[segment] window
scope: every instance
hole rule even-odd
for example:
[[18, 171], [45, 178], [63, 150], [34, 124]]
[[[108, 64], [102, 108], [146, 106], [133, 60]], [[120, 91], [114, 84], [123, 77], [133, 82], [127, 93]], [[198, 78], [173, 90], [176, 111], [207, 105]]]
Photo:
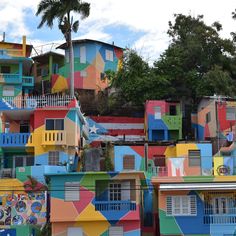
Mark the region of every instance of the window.
[[123, 169], [126, 170], [134, 170], [135, 168], [135, 159], [134, 155], [125, 155], [123, 158]]
[[201, 151], [199, 150], [190, 150], [188, 151], [189, 161], [189, 166], [192, 167], [196, 167], [196, 166], [198, 167], [199, 166], [200, 168], [201, 164]]
[[212, 202], [213, 208], [213, 214], [228, 214], [229, 206], [228, 207], [230, 200], [230, 199], [226, 197], [216, 197], [212, 199], [214, 201]]
[[101, 71], [100, 75], [100, 79], [103, 80], [105, 79], [105, 73], [102, 73]]
[[227, 107], [226, 110], [226, 120], [236, 120], [236, 108], [234, 107]]
[[157, 166], [161, 167], [165, 167], [166, 165], [165, 160], [165, 156], [163, 155], [157, 155], [153, 156], [154, 165]]
[[84, 46], [80, 47], [80, 63], [86, 63], [86, 48], [87, 47]]
[[174, 105], [170, 105], [169, 108], [169, 115], [173, 116], [177, 115], [177, 113], [176, 106]]
[[49, 151], [49, 155], [48, 153], [49, 157], [48, 164], [51, 165], [58, 165], [59, 163], [59, 151]]
[[67, 230], [67, 236], [83, 236], [83, 232], [82, 228], [76, 227], [69, 227]]
[[65, 182], [65, 201], [78, 201], [80, 200], [80, 196], [79, 192], [80, 190], [80, 186], [79, 182]]
[[123, 227], [121, 226], [113, 226], [109, 227], [109, 236], [123, 236], [124, 235], [123, 231]]
[[161, 119], [161, 107], [159, 106], [155, 106], [154, 109], [154, 119]]
[[166, 207], [166, 214], [169, 216], [180, 216], [191, 215], [195, 216], [197, 214], [196, 203], [196, 196], [167, 196]]
[[14, 86], [3, 86], [3, 96], [14, 96]]
[[209, 111], [206, 115], [206, 123], [209, 123], [211, 120], [211, 113]]
[[87, 71], [86, 70], [82, 70], [80, 73], [81, 77], [87, 77]]
[[8, 73], [9, 75], [10, 71], [10, 66], [1, 66], [1, 73]]
[[112, 201], [121, 201], [121, 183], [110, 183], [109, 186], [109, 200]]
[[46, 130], [64, 130], [64, 119], [46, 119]]
[[113, 61], [113, 51], [111, 50], [105, 50], [105, 52], [106, 60], [111, 61]]

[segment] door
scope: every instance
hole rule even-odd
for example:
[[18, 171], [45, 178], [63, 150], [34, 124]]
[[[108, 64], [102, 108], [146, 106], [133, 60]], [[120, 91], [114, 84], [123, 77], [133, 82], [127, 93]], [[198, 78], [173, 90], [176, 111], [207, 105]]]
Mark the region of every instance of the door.
[[67, 236], [83, 236], [83, 233], [82, 228], [76, 227], [69, 227], [67, 230]]
[[230, 200], [226, 197], [215, 197], [213, 200], [213, 213], [216, 214], [228, 214], [229, 209], [228, 204], [229, 206], [229, 201], [227, 200]]

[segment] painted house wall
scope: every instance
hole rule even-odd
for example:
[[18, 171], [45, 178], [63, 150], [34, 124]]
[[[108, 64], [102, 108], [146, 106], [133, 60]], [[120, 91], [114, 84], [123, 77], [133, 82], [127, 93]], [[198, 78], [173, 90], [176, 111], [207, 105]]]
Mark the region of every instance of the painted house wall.
[[[154, 167], [154, 159], [163, 156], [166, 158], [167, 176], [177, 176], [200, 175], [204, 174], [208, 175], [212, 173], [212, 145], [209, 143], [177, 143], [176, 146], [171, 145], [169, 146], [148, 146], [148, 159], [147, 161], [148, 167]], [[125, 155], [133, 155], [135, 159], [135, 170], [145, 170], [145, 163], [144, 146], [132, 146], [114, 146], [114, 171], [123, 171], [123, 159]], [[189, 150], [200, 150], [201, 156], [201, 166], [197, 167], [189, 167], [188, 160], [188, 154]], [[151, 174], [151, 172], [148, 173]]]
[[[199, 103], [198, 108], [197, 119], [192, 119], [192, 127], [198, 128], [197, 129], [197, 135], [196, 135], [199, 140], [204, 140], [207, 138], [212, 138], [217, 137], [217, 123], [216, 116], [218, 117], [220, 136], [221, 138], [225, 138], [226, 134], [232, 131], [235, 133], [235, 126], [236, 120], [227, 120], [226, 115], [226, 108], [228, 107], [232, 107], [232, 108], [236, 107], [236, 102], [234, 101], [224, 101], [218, 102], [214, 100], [204, 99]], [[211, 118], [209, 122], [206, 121], [206, 117], [209, 112], [211, 117]]]
[[[123, 54], [123, 50], [114, 46], [96, 42], [91, 42], [87, 42], [79, 43], [73, 43], [74, 53], [74, 60], [75, 74], [74, 72], [75, 80], [75, 89], [88, 89], [98, 91], [107, 87], [109, 82], [105, 79], [101, 79], [101, 74], [108, 70], [117, 71], [119, 64], [119, 59], [120, 61]], [[52, 85], [52, 92], [56, 92], [70, 88], [69, 87], [69, 63], [68, 50], [65, 50], [65, 65], [59, 69], [58, 75], [53, 76]], [[110, 49], [113, 53], [113, 61], [106, 60], [105, 51]], [[85, 47], [86, 62], [81, 62], [80, 48]], [[85, 77], [81, 72], [82, 70], [85, 75]]]
[[[149, 141], [173, 140], [181, 139], [182, 137], [182, 116], [180, 113], [180, 104], [178, 103], [174, 103], [162, 101], [146, 101], [145, 108], [146, 133], [147, 137]], [[173, 106], [172, 105], [176, 106], [176, 115], [170, 115], [170, 106]], [[155, 107], [160, 107], [160, 117], [155, 117]]]
[[0, 179], [0, 188], [1, 192], [0, 196], [1, 202], [0, 209], [1, 215], [0, 219], [1, 227], [1, 235], [13, 235], [17, 236], [28, 235], [31, 233], [36, 236], [39, 230], [39, 227], [43, 226], [46, 222], [47, 216], [46, 212], [47, 205], [47, 201], [46, 196], [44, 191], [33, 194], [29, 193], [25, 191], [24, 185], [28, 181], [22, 182], [17, 179]]
[[[204, 199], [204, 195], [208, 192], [200, 191], [164, 191], [159, 193], [159, 209], [160, 231], [161, 235], [203, 235], [216, 236], [233, 235], [235, 231], [235, 224], [230, 222], [226, 220], [228, 216], [234, 217], [234, 215], [230, 215], [224, 214], [223, 215], [217, 214], [213, 214], [209, 216], [211, 217], [222, 218], [219, 221], [215, 220], [213, 222], [204, 220], [204, 218], [208, 218], [209, 214], [205, 213], [204, 211], [206, 199]], [[167, 196], [179, 196], [177, 195], [183, 196], [187, 196], [185, 195], [192, 196], [196, 196], [196, 203], [197, 211], [196, 215], [190, 216], [169, 216], [166, 214], [167, 210]], [[217, 196], [227, 196], [228, 193], [222, 192], [222, 194]], [[215, 192], [219, 194], [219, 191], [215, 191]]]
[[[81, 135], [80, 130], [80, 120], [78, 116], [78, 112], [76, 109], [64, 110], [41, 110], [39, 109], [34, 112], [34, 119], [33, 124], [34, 128], [33, 137], [33, 143], [29, 145], [34, 147], [35, 159], [35, 165], [48, 165], [48, 151], [60, 151], [60, 162], [63, 163], [68, 162], [70, 154], [74, 157], [75, 153], [75, 146], [79, 145]], [[59, 119], [64, 119], [64, 132], [66, 132], [65, 139], [65, 145], [59, 145], [55, 143], [49, 144], [45, 143], [44, 145], [42, 142], [42, 137], [44, 132], [46, 131], [45, 124], [46, 119], [50, 119], [48, 118], [54, 119], [52, 118]]]
[[[109, 226], [123, 226], [124, 230], [124, 235], [127, 236], [141, 235], [140, 228], [140, 217], [139, 213], [140, 205], [140, 198], [139, 191], [134, 191], [137, 206], [135, 211], [126, 210], [104, 211], [95, 210], [95, 205], [98, 198], [96, 195], [96, 184], [99, 181], [123, 181], [132, 180], [136, 187], [140, 185], [139, 176], [135, 173], [125, 174], [121, 174], [113, 172], [107, 173], [103, 172], [97, 173], [80, 173], [63, 175], [50, 175], [51, 182], [51, 211], [52, 235], [66, 235], [67, 229], [69, 227], [81, 227], [83, 230], [83, 235], [88, 236], [101, 236], [108, 235]], [[70, 202], [64, 201], [64, 188], [65, 182], [76, 182], [80, 182], [80, 201]], [[90, 227], [92, 223], [94, 227]]]

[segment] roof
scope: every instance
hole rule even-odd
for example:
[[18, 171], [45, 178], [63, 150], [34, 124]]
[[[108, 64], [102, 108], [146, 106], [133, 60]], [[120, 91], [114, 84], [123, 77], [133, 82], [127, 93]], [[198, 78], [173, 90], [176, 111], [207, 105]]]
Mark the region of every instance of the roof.
[[47, 59], [48, 59], [51, 54], [54, 58], [55, 58], [59, 60], [62, 59], [64, 59], [65, 56], [59, 53], [54, 52], [50, 51], [45, 53], [32, 57], [33, 60], [38, 62], [41, 63], [48, 63]]
[[62, 176], [67, 176], [86, 175], [90, 175], [95, 176], [95, 175], [99, 176], [100, 175], [109, 175], [113, 176], [118, 175], [127, 175], [128, 177], [133, 174], [137, 175], [141, 178], [139, 179], [145, 179], [145, 175], [143, 171], [125, 171], [119, 172], [111, 171], [109, 172], [99, 171], [97, 172], [77, 172], [61, 173], [52, 173], [46, 174], [44, 175], [50, 177], [55, 176], [53, 177]]
[[[72, 40], [72, 43], [79, 43], [77, 44], [82, 43], [87, 43], [91, 42], [92, 43], [96, 43], [105, 45], [112, 46], [116, 48], [121, 49], [123, 50], [124, 48], [119, 47], [113, 44], [106, 43], [101, 41], [89, 39], [80, 39], [78, 40]], [[68, 43], [65, 43], [61, 44], [61, 45], [56, 48], [58, 49], [66, 49], [68, 47], [67, 44]]]
[[234, 182], [230, 183], [191, 183], [171, 184], [160, 184], [159, 188], [161, 192], [162, 191], [177, 191], [181, 190], [185, 191], [194, 190], [236, 190], [236, 183]]

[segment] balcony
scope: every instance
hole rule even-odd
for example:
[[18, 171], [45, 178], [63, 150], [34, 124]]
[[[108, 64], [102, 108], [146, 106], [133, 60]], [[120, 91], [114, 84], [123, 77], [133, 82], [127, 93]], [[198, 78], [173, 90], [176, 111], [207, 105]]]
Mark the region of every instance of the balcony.
[[4, 78], [2, 79], [4, 80], [0, 82], [2, 82], [10, 84], [21, 84], [22, 82], [22, 77], [18, 74], [17, 74], [2, 73], [1, 72], [0, 77]]
[[42, 135], [42, 145], [66, 145], [66, 133], [65, 131], [55, 130], [52, 130], [48, 131], [44, 131]]
[[[56, 96], [50, 95], [52, 96], [38, 96], [24, 97], [20, 96], [16, 97], [2, 97], [0, 100], [0, 110], [2, 110], [27, 109], [46, 108], [50, 109], [54, 107], [67, 108], [68, 108], [72, 101], [76, 101], [77, 100], [73, 97], [69, 96]], [[25, 82], [30, 83], [30, 78], [27, 77], [27, 81], [26, 79]], [[77, 106], [74, 102], [73, 107]]]
[[204, 216], [203, 220], [204, 224], [212, 224], [216, 225], [227, 224], [236, 224], [236, 216], [235, 214], [231, 215], [227, 215], [229, 214], [225, 215], [208, 215]]
[[28, 143], [32, 143], [32, 137], [30, 133], [1, 133], [0, 136], [0, 147], [25, 147]]
[[136, 209], [136, 204], [135, 202], [127, 201], [95, 201], [95, 210], [98, 211], [135, 211]]
[[32, 76], [22, 76], [22, 86], [29, 87], [35, 86], [34, 85], [34, 77]]
[[152, 176], [163, 177], [168, 176], [168, 171], [167, 167], [153, 166], [149, 166], [148, 169], [148, 173], [152, 175]]

